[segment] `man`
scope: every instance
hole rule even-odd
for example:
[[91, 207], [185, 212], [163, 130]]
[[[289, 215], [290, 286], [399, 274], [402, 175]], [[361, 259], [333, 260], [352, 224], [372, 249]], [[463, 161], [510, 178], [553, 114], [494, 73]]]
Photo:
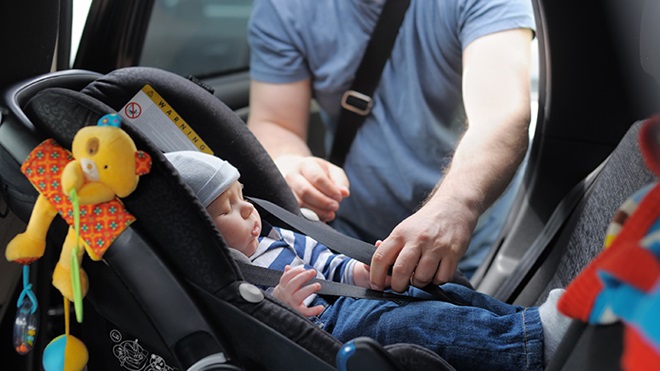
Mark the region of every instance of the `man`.
[[[529, 115], [529, 51], [534, 24], [529, 0], [480, 0], [412, 1], [374, 96], [373, 109], [358, 132], [342, 169], [312, 155], [306, 143], [310, 98], [316, 98], [327, 126], [327, 138], [331, 141], [339, 117], [341, 96], [349, 88], [384, 1], [368, 0], [318, 1], [296, 0], [255, 0], [250, 26], [249, 42], [252, 49], [251, 72], [251, 109], [248, 125], [275, 161], [302, 206], [313, 210], [340, 231], [372, 242], [383, 239], [371, 262], [371, 284], [376, 290], [384, 287], [388, 268], [392, 266], [391, 288], [401, 292], [411, 284], [421, 287], [429, 283], [441, 284], [451, 278], [472, 239], [475, 247], [469, 254], [482, 258], [501, 227], [504, 217], [499, 205], [483, 215], [508, 186], [527, 150]], [[479, 262], [472, 262], [464, 271], [475, 270]], [[481, 216], [480, 229], [474, 231]]]

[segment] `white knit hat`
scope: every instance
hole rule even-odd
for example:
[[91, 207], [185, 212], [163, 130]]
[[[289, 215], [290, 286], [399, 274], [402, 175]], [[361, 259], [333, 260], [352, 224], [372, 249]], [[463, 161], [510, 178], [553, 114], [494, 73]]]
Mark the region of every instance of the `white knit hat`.
[[221, 194], [230, 187], [233, 183], [239, 179], [240, 175], [237, 169], [229, 163], [215, 156], [197, 151], [178, 151], [174, 152], [165, 153], [166, 157], [172, 164], [186, 184], [191, 188], [205, 207], [207, 207]]

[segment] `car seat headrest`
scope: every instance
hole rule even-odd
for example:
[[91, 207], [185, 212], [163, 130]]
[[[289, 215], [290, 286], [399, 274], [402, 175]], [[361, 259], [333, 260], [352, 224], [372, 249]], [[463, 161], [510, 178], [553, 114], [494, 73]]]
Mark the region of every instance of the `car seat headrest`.
[[131, 67], [114, 71], [90, 83], [82, 92], [103, 102], [116, 111], [120, 111], [125, 104], [148, 83], [171, 106], [175, 108], [177, 112], [204, 141], [213, 151], [215, 155], [224, 159], [239, 169], [241, 176], [240, 180], [244, 185], [244, 193], [249, 196], [269, 200], [295, 213], [301, 212], [296, 199], [270, 157], [242, 120], [228, 107], [208, 91], [189, 80], [167, 71], [146, 67]]
[[[226, 251], [224, 242], [201, 204], [184, 183], [175, 174], [175, 170], [160, 151], [152, 146], [151, 142], [129, 125], [122, 126], [135, 143], [136, 147], [150, 155], [152, 159], [152, 168], [150, 173], [140, 179], [140, 185], [132, 194], [122, 200], [126, 207], [137, 219], [132, 226], [154, 244], [156, 250], [187, 279], [207, 291], [213, 293], [237, 280], [240, 275], [234, 261]], [[50, 88], [37, 93], [23, 109], [36, 128], [44, 132], [65, 148], [69, 148], [77, 131], [82, 127], [92, 125], [104, 114], [112, 112], [111, 108], [91, 97], [79, 92], [60, 88]]]
[[640, 41], [640, 51], [641, 63], [644, 70], [660, 83], [660, 24], [657, 19], [660, 15], [660, 1], [654, 0], [647, 0], [644, 5], [644, 9], [642, 15]]

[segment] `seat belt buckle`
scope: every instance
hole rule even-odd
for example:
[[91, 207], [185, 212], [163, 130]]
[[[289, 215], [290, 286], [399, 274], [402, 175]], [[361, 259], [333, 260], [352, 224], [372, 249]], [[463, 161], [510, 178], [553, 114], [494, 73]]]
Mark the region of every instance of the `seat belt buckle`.
[[354, 90], [347, 90], [343, 95], [341, 101], [341, 106], [345, 109], [352, 112], [362, 116], [366, 116], [370, 113], [373, 103], [372, 98], [366, 95], [361, 93]]

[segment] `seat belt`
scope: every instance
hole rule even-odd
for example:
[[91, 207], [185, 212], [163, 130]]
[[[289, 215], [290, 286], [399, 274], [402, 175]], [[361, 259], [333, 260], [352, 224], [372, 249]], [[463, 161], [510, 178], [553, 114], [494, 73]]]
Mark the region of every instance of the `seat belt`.
[[343, 94], [341, 101], [341, 109], [336, 132], [328, 160], [338, 166], [342, 167], [357, 131], [371, 111], [373, 103], [373, 94], [382, 74], [385, 65], [389, 57], [406, 12], [410, 4], [410, 0], [387, 0], [384, 4], [350, 89]]
[[502, 283], [492, 296], [507, 303], [522, 291], [522, 285], [528, 281], [541, 263], [542, 257], [546, 256], [550, 249], [551, 243], [557, 235], [584, 196], [591, 189], [602, 170], [605, 164], [609, 161], [609, 157], [571, 189], [559, 203], [550, 217], [541, 233], [534, 241], [527, 251], [523, 255], [519, 263], [514, 270], [509, 278]]
[[[368, 299], [380, 300], [403, 301], [407, 302], [414, 301], [429, 300], [410, 296], [368, 289], [363, 287], [314, 278], [306, 283], [306, 285], [317, 282], [321, 285], [321, 289], [316, 294], [337, 297], [343, 296]], [[235, 260], [245, 279], [254, 285], [266, 287], [274, 287], [278, 284], [283, 273], [282, 271], [266, 268], [252, 264], [246, 256], [236, 250], [230, 249]]]
[[263, 211], [271, 215], [286, 225], [286, 227], [313, 238], [336, 252], [341, 253], [370, 266], [372, 256], [376, 249], [375, 245], [370, 244], [361, 240], [350, 237], [335, 230], [324, 223], [319, 221], [312, 221], [291, 212], [269, 201], [250, 197], [246, 197]]
[[[375, 251], [375, 246], [360, 240], [349, 237], [335, 230], [321, 222], [310, 221], [266, 200], [248, 197], [246, 198], [259, 207], [259, 211], [269, 214], [284, 224], [289, 228], [312, 238], [334, 251], [355, 259], [367, 265], [371, 265], [371, 257]], [[424, 300], [440, 300], [459, 305], [464, 305], [461, 301], [449, 295], [437, 285], [430, 284], [420, 289], [432, 295], [433, 299], [425, 299], [361, 288], [346, 284], [323, 280], [317, 280], [324, 291], [319, 293], [335, 296], [350, 296], [362, 298], [411, 301]], [[279, 278], [283, 272], [266, 268], [254, 266], [243, 271], [243, 267], [239, 264], [246, 280], [258, 285], [257, 280], [262, 280], [260, 285], [273, 287], [279, 284]], [[469, 287], [469, 281], [461, 274], [455, 274], [453, 282]], [[325, 292], [324, 286], [329, 287]]]

